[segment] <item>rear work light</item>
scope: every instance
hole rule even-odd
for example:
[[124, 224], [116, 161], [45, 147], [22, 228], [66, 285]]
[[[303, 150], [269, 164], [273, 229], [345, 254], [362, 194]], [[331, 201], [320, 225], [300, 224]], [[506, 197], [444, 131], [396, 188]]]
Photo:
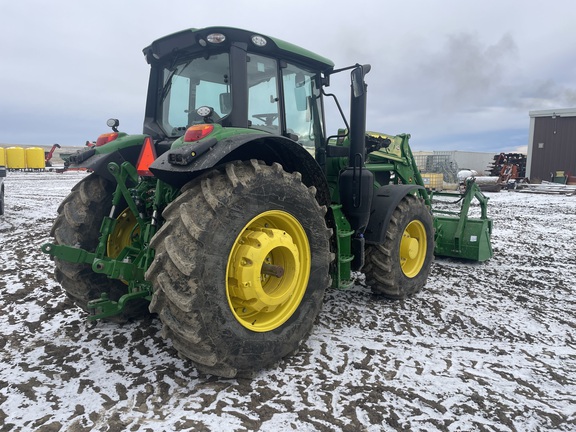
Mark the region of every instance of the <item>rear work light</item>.
[[259, 47], [263, 47], [267, 44], [267, 40], [262, 36], [258, 35], [253, 35], [251, 38], [251, 40], [254, 44], [255, 45]]
[[210, 134], [214, 129], [214, 125], [210, 124], [200, 124], [198, 125], [194, 125], [188, 128], [185, 134], [184, 138], [184, 142], [192, 142], [197, 141], [204, 138]]
[[226, 36], [224, 34], [220, 33], [211, 33], [206, 38], [208, 42], [215, 44], [221, 43], [225, 41], [226, 40]]
[[119, 133], [115, 132], [110, 132], [112, 133], [105, 133], [100, 135], [97, 140], [95, 146], [99, 147], [117, 139]]

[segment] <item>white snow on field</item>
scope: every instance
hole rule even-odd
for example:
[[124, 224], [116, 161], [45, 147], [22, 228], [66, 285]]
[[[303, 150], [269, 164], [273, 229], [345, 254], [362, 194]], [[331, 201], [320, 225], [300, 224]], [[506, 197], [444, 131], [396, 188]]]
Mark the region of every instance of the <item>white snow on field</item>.
[[411, 299], [395, 303], [373, 296], [359, 273], [356, 287], [347, 292], [328, 290], [316, 327], [299, 352], [249, 379], [223, 379], [199, 374], [190, 363], [179, 358], [169, 342], [161, 338], [159, 320], [150, 317], [124, 325], [87, 321], [83, 312], [73, 307], [52, 277], [53, 263], [38, 248], [49, 239], [50, 228], [59, 204], [85, 173], [9, 173], [6, 182], [6, 215], [0, 219], [0, 431], [163, 431], [186, 430], [245, 431], [359, 431], [417, 430], [426, 431], [571, 431], [576, 429], [576, 196], [546, 195], [511, 192], [490, 193], [489, 214], [494, 220], [494, 259], [480, 264], [440, 258], [435, 261], [426, 289]]

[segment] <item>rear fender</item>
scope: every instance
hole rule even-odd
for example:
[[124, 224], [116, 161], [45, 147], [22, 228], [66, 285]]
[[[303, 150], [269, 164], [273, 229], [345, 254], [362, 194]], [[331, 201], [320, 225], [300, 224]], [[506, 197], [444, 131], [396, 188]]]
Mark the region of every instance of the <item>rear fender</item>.
[[384, 243], [387, 229], [391, 217], [394, 211], [403, 198], [408, 194], [424, 188], [418, 185], [400, 185], [393, 184], [381, 186], [374, 193], [370, 218], [368, 225], [364, 233], [366, 243], [373, 244], [380, 244]]
[[[151, 172], [162, 181], [176, 187], [180, 187], [203, 172], [216, 166], [236, 160], [247, 160], [254, 159], [261, 160], [270, 165], [275, 162], [280, 163], [287, 172], [297, 171], [301, 173], [303, 183], [308, 187], [315, 186], [317, 191], [316, 198], [321, 205], [330, 205], [330, 199], [328, 185], [324, 173], [311, 154], [299, 144], [285, 137], [267, 134], [258, 134], [250, 133], [230, 136], [218, 141], [208, 139], [198, 142], [185, 145], [176, 149], [172, 149], [160, 156], [156, 160], [150, 167]], [[184, 157], [188, 155], [189, 160], [184, 159], [182, 163], [174, 163], [175, 159]]]
[[73, 154], [69, 157], [67, 168], [81, 168], [96, 172], [99, 175], [111, 181], [116, 181], [109, 171], [107, 167], [110, 162], [114, 162], [120, 165], [124, 162], [129, 162], [134, 165], [137, 163], [141, 150], [142, 145], [147, 135], [124, 135], [117, 139], [100, 147], [88, 147]]

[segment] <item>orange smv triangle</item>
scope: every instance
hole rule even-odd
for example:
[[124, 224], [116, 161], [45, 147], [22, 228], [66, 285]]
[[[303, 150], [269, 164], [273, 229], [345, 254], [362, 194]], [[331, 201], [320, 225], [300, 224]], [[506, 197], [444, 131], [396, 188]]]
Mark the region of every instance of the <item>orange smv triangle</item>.
[[154, 146], [151, 137], [146, 137], [139, 158], [138, 162], [136, 167], [138, 175], [143, 176], [153, 176], [153, 175], [149, 168], [156, 158], [156, 154]]

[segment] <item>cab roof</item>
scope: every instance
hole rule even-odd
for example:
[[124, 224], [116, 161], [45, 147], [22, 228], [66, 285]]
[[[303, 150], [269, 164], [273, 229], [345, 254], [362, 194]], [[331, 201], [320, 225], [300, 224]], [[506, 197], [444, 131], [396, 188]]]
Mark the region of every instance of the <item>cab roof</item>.
[[[160, 62], [182, 55], [192, 54], [221, 46], [229, 46], [234, 42], [246, 43], [249, 51], [275, 56], [307, 65], [326, 73], [334, 69], [334, 63], [326, 58], [308, 50], [280, 39], [254, 32], [237, 28], [216, 26], [201, 29], [191, 28], [168, 35], [156, 40], [143, 50], [146, 59], [149, 64]], [[219, 34], [224, 35], [224, 40], [219, 43], [208, 42], [208, 35]], [[266, 41], [265, 45], [258, 45], [254, 43], [254, 36], [258, 36]]]

